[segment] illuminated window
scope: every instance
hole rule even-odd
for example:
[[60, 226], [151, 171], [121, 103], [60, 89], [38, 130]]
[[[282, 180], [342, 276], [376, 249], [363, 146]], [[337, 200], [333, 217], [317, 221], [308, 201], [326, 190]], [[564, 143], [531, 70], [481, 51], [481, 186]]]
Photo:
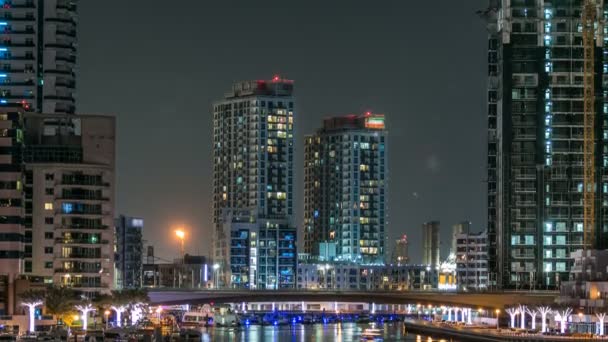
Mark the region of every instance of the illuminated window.
[[45, 203], [44, 207], [46, 211], [47, 210], [53, 210], [53, 203]]

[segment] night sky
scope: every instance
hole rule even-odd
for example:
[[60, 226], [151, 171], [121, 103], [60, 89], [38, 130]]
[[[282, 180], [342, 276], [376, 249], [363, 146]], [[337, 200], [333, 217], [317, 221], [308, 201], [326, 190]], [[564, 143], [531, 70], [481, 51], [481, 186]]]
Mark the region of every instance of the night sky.
[[[336, 0], [327, 1], [126, 0], [79, 1], [78, 112], [116, 114], [118, 123], [116, 212], [145, 218], [145, 244], [154, 244], [158, 256], [169, 258], [177, 257], [178, 247], [171, 228], [183, 223], [189, 234], [186, 245], [187, 252], [211, 255], [212, 129], [211, 103], [222, 97], [236, 80], [270, 79], [275, 73], [294, 81], [297, 100], [296, 119], [296, 199], [302, 196], [303, 137], [319, 127], [323, 117], [369, 111], [386, 114], [389, 133], [390, 209], [389, 232], [392, 239], [404, 233], [409, 235], [411, 259], [421, 261], [421, 222], [436, 219], [442, 222], [442, 255], [448, 249], [451, 225], [462, 220], [472, 220], [475, 231], [485, 228], [485, 176], [486, 126], [485, 113], [486, 34], [485, 25], [475, 12], [486, 7], [487, 0], [383, 1]], [[301, 229], [303, 202], [299, 199], [297, 224]]]

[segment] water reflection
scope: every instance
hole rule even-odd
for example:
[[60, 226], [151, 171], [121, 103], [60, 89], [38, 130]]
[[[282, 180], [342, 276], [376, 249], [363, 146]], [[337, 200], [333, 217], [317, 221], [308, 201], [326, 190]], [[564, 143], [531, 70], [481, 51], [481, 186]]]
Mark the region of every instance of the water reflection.
[[[256, 325], [228, 328], [230, 327], [219, 327], [204, 329], [203, 332], [202, 341], [249, 341], [253, 342], [262, 341], [316, 341], [320, 342], [343, 341], [361, 341], [362, 335], [365, 329], [373, 326], [369, 324], [343, 323], [337, 323], [335, 324], [294, 325], [272, 326], [262, 326]], [[387, 323], [389, 324], [376, 325], [375, 328], [380, 329], [384, 341], [448, 342], [446, 341], [457, 342], [449, 339], [432, 339], [431, 337], [412, 334], [407, 334], [400, 323]]]

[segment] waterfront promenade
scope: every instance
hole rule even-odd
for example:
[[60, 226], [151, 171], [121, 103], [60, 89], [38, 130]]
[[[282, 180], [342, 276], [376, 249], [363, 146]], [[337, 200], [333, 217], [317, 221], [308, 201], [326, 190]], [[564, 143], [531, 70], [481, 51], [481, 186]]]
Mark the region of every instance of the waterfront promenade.
[[498, 329], [490, 327], [453, 326], [437, 322], [431, 322], [423, 320], [407, 319], [403, 323], [406, 331], [412, 333], [418, 333], [431, 336], [451, 337], [461, 341], [482, 342], [501, 342], [552, 341], [561, 341], [565, 342], [574, 341], [607, 341], [608, 337], [603, 337], [595, 336], [591, 337], [587, 336], [571, 336], [545, 335], [513, 331], [507, 328], [503, 329]]

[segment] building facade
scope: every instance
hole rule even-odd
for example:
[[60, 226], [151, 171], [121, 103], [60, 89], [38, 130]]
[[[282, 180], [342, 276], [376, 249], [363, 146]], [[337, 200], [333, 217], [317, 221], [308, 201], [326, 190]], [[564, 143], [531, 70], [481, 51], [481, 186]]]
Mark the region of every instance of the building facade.
[[77, 0], [5, 0], [0, 7], [0, 33], [2, 40], [0, 47], [0, 58], [2, 62], [0, 69], [0, 103], [23, 106], [27, 110], [40, 113], [75, 113], [75, 87], [77, 4]]
[[489, 285], [488, 262], [488, 236], [486, 231], [480, 233], [464, 233], [456, 236], [456, 268], [457, 282], [460, 289], [465, 290], [487, 290]]
[[182, 288], [187, 289], [212, 288], [213, 271], [205, 256], [197, 256], [185, 254], [183, 260], [181, 258], [172, 263], [147, 263], [142, 266], [142, 286], [149, 288]]
[[144, 219], [121, 215], [115, 220], [116, 238], [116, 249], [115, 258], [117, 287], [124, 289], [140, 288], [142, 284], [143, 239], [143, 233]]
[[438, 267], [440, 263], [440, 221], [431, 221], [425, 223], [422, 225], [423, 237], [423, 257], [422, 264], [429, 265], [434, 268]]
[[335, 248], [335, 260], [371, 264], [383, 264], [385, 256], [388, 219], [388, 143], [384, 115], [367, 113], [360, 116], [352, 115], [325, 119], [322, 127], [316, 134], [305, 137], [304, 234], [304, 252], [309, 254], [313, 259], [323, 259], [331, 248]]
[[213, 134], [214, 150], [214, 205], [213, 212], [214, 234], [214, 261], [219, 264], [218, 276], [220, 286], [272, 289], [294, 287], [297, 258], [296, 247], [296, 231], [293, 220], [293, 168], [294, 148], [293, 126], [295, 101], [293, 95], [293, 82], [276, 77], [271, 80], [248, 81], [236, 83], [224, 99], [213, 104], [214, 130]]
[[338, 263], [328, 264], [303, 263], [298, 265], [297, 288], [312, 290], [323, 289], [363, 291], [396, 291], [419, 290], [430, 290], [438, 288], [438, 271], [425, 265], [365, 265], [350, 263]]
[[452, 226], [451, 244], [450, 249], [450, 253], [456, 253], [457, 237], [462, 234], [468, 234], [470, 231], [471, 226], [471, 222], [467, 221], [463, 221], [461, 222], [456, 224]]
[[[25, 142], [24, 227], [24, 265], [22, 275], [34, 280], [71, 287], [85, 296], [93, 297], [98, 293], [108, 293], [114, 286], [114, 190], [115, 168], [115, 119], [107, 116], [64, 114], [39, 114], [27, 113], [25, 117]], [[52, 118], [52, 125], [47, 124]]]
[[[489, 38], [488, 63], [488, 233], [490, 258], [489, 262], [491, 282], [503, 288], [556, 288], [560, 281], [567, 279], [572, 262], [570, 253], [583, 247], [583, 66], [584, 60], [581, 23], [582, 2], [574, 0], [555, 1], [537, 0], [521, 0], [501, 1], [491, 0], [489, 9], [484, 13], [488, 23]], [[606, 249], [608, 237], [608, 121], [604, 119], [608, 114], [608, 98], [604, 80], [608, 72], [607, 45], [603, 23], [608, 16], [608, 3], [601, 1], [597, 5], [599, 24], [595, 41], [596, 146], [595, 165], [596, 185], [596, 246]]]

